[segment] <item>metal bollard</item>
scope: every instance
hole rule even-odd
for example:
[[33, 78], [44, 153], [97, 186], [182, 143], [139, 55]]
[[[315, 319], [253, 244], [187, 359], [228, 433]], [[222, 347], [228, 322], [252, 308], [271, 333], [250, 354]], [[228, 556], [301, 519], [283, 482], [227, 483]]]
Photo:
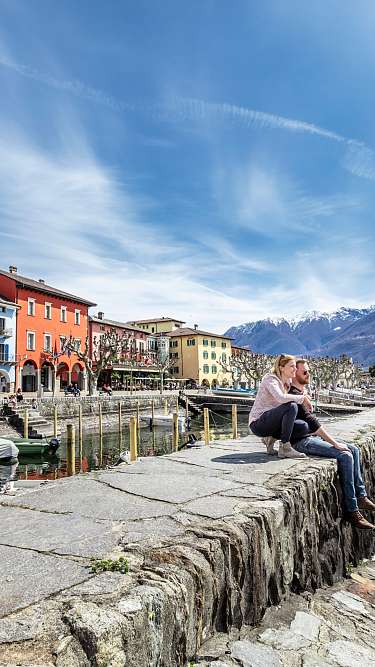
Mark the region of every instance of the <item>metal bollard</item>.
[[204, 440], [206, 445], [210, 445], [210, 437], [209, 418], [209, 410], [208, 408], [204, 408]]
[[176, 452], [178, 450], [179, 438], [179, 430], [178, 417], [178, 413], [174, 413], [173, 416], [173, 448]]
[[133, 462], [137, 461], [137, 422], [136, 417], [132, 416], [134, 417], [130, 417], [130, 422], [129, 426], [130, 430], [130, 461]]
[[28, 432], [29, 416], [29, 412], [27, 408], [26, 408], [24, 412], [23, 423], [24, 421], [24, 438], [28, 438]]
[[73, 424], [68, 424], [67, 427], [67, 473], [70, 477], [70, 475], [75, 475], [75, 428]]
[[238, 436], [238, 431], [237, 412], [237, 406], [236, 404], [232, 404], [232, 438], [237, 440]]

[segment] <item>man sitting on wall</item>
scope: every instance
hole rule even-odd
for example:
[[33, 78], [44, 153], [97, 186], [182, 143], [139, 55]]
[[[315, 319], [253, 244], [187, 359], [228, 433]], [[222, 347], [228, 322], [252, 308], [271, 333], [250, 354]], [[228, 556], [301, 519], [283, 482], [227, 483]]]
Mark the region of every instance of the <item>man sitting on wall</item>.
[[[366, 530], [375, 529], [375, 525], [365, 519], [359, 510], [366, 510], [375, 512], [375, 505], [368, 497], [362, 476], [360, 456], [360, 450], [353, 444], [347, 444], [339, 442], [328, 433], [321, 425], [317, 418], [301, 404], [296, 418], [308, 423], [310, 433], [295, 435], [298, 440], [291, 443], [296, 450], [309, 456], [317, 456], [337, 459], [339, 477], [343, 494], [343, 499], [347, 520], [355, 527]], [[289, 392], [293, 394], [302, 394], [310, 381], [310, 373], [308, 362], [303, 359], [297, 359], [296, 363], [297, 367], [296, 374], [292, 382]]]

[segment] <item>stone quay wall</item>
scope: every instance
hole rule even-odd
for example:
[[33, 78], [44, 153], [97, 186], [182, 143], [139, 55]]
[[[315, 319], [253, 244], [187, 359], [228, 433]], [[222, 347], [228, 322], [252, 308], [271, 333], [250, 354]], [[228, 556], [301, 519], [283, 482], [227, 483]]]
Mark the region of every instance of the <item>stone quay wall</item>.
[[[371, 557], [375, 550], [375, 533], [355, 530], [343, 520], [335, 461], [311, 458], [303, 461], [271, 460], [265, 456], [259, 441], [251, 436], [241, 440], [214, 443], [209, 447], [174, 454], [67, 480], [2, 501], [2, 563], [10, 569], [18, 551], [10, 547], [19, 541], [24, 571], [21, 592], [16, 596], [11, 572], [0, 595], [0, 608], [8, 638], [3, 645], [3, 660], [9, 665], [43, 664], [61, 667], [184, 667], [195, 661], [201, 645], [216, 633], [228, 633], [260, 622], [267, 607], [277, 605], [291, 595], [334, 584], [362, 559]], [[361, 448], [365, 481], [369, 495], [375, 494], [375, 411], [368, 411], [335, 427]], [[90, 554], [100, 558], [109, 553], [128, 558], [130, 574], [106, 573], [95, 576], [84, 571]], [[36, 534], [30, 531], [30, 521], [40, 512], [40, 522], [54, 521], [56, 538], [44, 537], [37, 548]], [[60, 570], [66, 565], [65, 581], [56, 583], [55, 593], [48, 577], [48, 559], [58, 561]], [[67, 515], [81, 539], [65, 541], [61, 526]], [[43, 559], [43, 589], [38, 588], [38, 562]], [[27, 581], [27, 560], [32, 558], [33, 568]], [[97, 523], [103, 523], [101, 538], [96, 536]], [[19, 512], [17, 535], [11, 534]], [[22, 539], [21, 521], [25, 521], [26, 533]], [[91, 499], [85, 507], [82, 498]], [[28, 511], [30, 518], [20, 516]]]

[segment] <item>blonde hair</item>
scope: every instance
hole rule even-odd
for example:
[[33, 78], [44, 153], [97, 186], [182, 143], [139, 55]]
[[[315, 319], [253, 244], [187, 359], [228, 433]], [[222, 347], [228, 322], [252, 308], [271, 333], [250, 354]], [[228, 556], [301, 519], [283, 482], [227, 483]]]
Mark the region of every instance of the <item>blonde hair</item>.
[[285, 367], [286, 364], [290, 361], [295, 360], [295, 357], [293, 355], [281, 354], [276, 357], [274, 364], [272, 368], [272, 373], [274, 373], [281, 380], [282, 378], [281, 373], [281, 369]]

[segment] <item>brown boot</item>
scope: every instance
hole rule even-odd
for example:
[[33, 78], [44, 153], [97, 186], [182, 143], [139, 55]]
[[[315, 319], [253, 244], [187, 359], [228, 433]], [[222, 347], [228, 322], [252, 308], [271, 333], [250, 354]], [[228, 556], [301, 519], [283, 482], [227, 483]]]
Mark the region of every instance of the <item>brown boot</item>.
[[366, 495], [365, 497], [361, 497], [357, 499], [358, 505], [358, 507], [362, 510], [364, 510], [375, 511], [375, 505]]
[[375, 529], [375, 526], [366, 520], [361, 513], [357, 510], [352, 512], [347, 512], [346, 517], [349, 523], [350, 523], [355, 527], [359, 529], [368, 530]]

